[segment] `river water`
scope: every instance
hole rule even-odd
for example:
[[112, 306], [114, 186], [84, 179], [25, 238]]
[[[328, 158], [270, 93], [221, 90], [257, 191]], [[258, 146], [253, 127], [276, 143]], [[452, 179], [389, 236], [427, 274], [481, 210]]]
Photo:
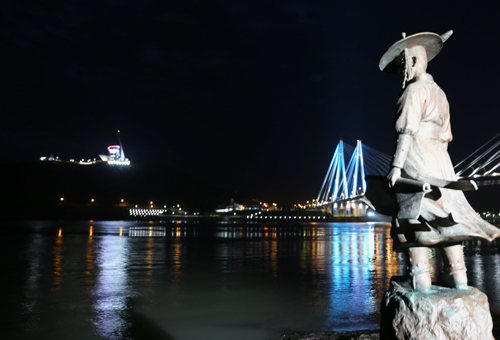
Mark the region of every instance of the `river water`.
[[[377, 328], [380, 318], [380, 303], [391, 277], [405, 273], [404, 255], [393, 253], [389, 224], [347, 223], [319, 223], [273, 224], [234, 222], [173, 221], [157, 222], [88, 221], [84, 222], [0, 222], [0, 266], [2, 270], [0, 312], [0, 333], [2, 339], [174, 339], [178, 340], [203, 339], [274, 339], [278, 332], [285, 330], [352, 330]], [[500, 244], [475, 241], [464, 244], [469, 282], [487, 294], [493, 314], [500, 312]], [[433, 279], [441, 267], [439, 252], [432, 251]]]

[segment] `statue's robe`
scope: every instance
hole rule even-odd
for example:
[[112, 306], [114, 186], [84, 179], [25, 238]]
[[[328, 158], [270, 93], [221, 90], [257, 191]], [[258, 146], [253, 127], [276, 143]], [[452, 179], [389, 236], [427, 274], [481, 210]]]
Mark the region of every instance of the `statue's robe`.
[[[412, 141], [402, 170], [403, 176], [432, 184], [437, 179], [455, 181], [457, 178], [447, 150], [448, 143], [453, 139], [450, 124], [449, 105], [445, 94], [429, 74], [423, 74], [407, 85], [398, 101], [395, 129], [398, 134], [410, 134]], [[462, 191], [440, 188], [438, 193], [425, 195], [419, 200], [418, 215], [411, 219], [395, 218], [391, 232], [395, 242], [395, 249], [399, 250], [418, 245], [432, 246], [440, 244], [444, 245], [466, 240], [479, 238], [491, 241], [500, 235], [500, 229], [488, 223], [481, 218], [468, 203]], [[396, 194], [400, 207], [408, 197], [408, 194]]]

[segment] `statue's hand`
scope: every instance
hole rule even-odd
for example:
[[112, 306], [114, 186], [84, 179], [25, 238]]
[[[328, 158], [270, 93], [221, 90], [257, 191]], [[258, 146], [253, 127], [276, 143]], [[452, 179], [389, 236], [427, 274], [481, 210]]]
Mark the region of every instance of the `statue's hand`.
[[397, 180], [401, 177], [401, 168], [397, 167], [392, 167], [392, 168], [388, 175], [387, 174], [388, 186], [392, 188], [395, 184]]

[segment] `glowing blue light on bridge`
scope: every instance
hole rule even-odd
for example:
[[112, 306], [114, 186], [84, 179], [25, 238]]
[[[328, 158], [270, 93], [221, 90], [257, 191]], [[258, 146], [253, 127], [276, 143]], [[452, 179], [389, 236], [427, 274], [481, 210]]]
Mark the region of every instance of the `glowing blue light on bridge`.
[[324, 201], [328, 201], [329, 197], [334, 201], [340, 196], [344, 197], [348, 197], [348, 189], [345, 183], [347, 183], [346, 176], [346, 171], [344, 159], [344, 147], [342, 139], [337, 146], [335, 151], [326, 176], [319, 194], [316, 201], [320, 204], [320, 202]]
[[348, 199], [364, 195], [366, 191], [366, 186], [365, 175], [386, 175], [389, 169], [391, 157], [367, 146], [362, 144], [358, 139], [357, 144], [353, 151], [347, 167], [345, 166], [344, 157], [344, 142], [341, 140], [336, 148], [326, 175], [316, 201], [318, 205], [322, 205], [334, 202], [339, 199]]

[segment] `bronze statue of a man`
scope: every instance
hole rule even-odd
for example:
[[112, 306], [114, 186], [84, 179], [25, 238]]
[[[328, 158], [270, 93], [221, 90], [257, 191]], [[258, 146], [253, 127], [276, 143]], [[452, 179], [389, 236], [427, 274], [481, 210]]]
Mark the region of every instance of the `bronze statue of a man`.
[[[397, 103], [395, 129], [398, 137], [390, 172], [387, 176], [389, 187], [396, 189], [401, 179], [410, 179], [430, 184], [435, 189], [422, 194], [419, 199], [411, 201], [412, 193], [395, 191], [400, 211], [405, 207], [413, 212], [414, 216], [406, 216], [404, 211], [394, 216], [391, 234], [394, 240], [396, 251], [406, 251], [414, 290], [425, 292], [431, 287], [428, 247], [439, 247], [444, 261], [444, 271], [438, 280], [452, 288], [467, 289], [467, 278], [461, 242], [470, 239], [483, 239], [491, 241], [500, 235], [500, 229], [481, 219], [469, 204], [461, 190], [448, 189], [441, 183], [448, 183], [458, 180], [447, 150], [448, 144], [452, 139], [450, 120], [449, 105], [445, 94], [426, 71], [428, 62], [434, 58], [441, 50], [445, 41], [452, 35], [452, 30], [442, 35], [425, 32], [405, 37], [391, 46], [381, 59], [379, 65], [380, 69], [387, 73], [398, 74], [403, 78], [403, 91]], [[413, 202], [409, 208], [407, 202]]]

